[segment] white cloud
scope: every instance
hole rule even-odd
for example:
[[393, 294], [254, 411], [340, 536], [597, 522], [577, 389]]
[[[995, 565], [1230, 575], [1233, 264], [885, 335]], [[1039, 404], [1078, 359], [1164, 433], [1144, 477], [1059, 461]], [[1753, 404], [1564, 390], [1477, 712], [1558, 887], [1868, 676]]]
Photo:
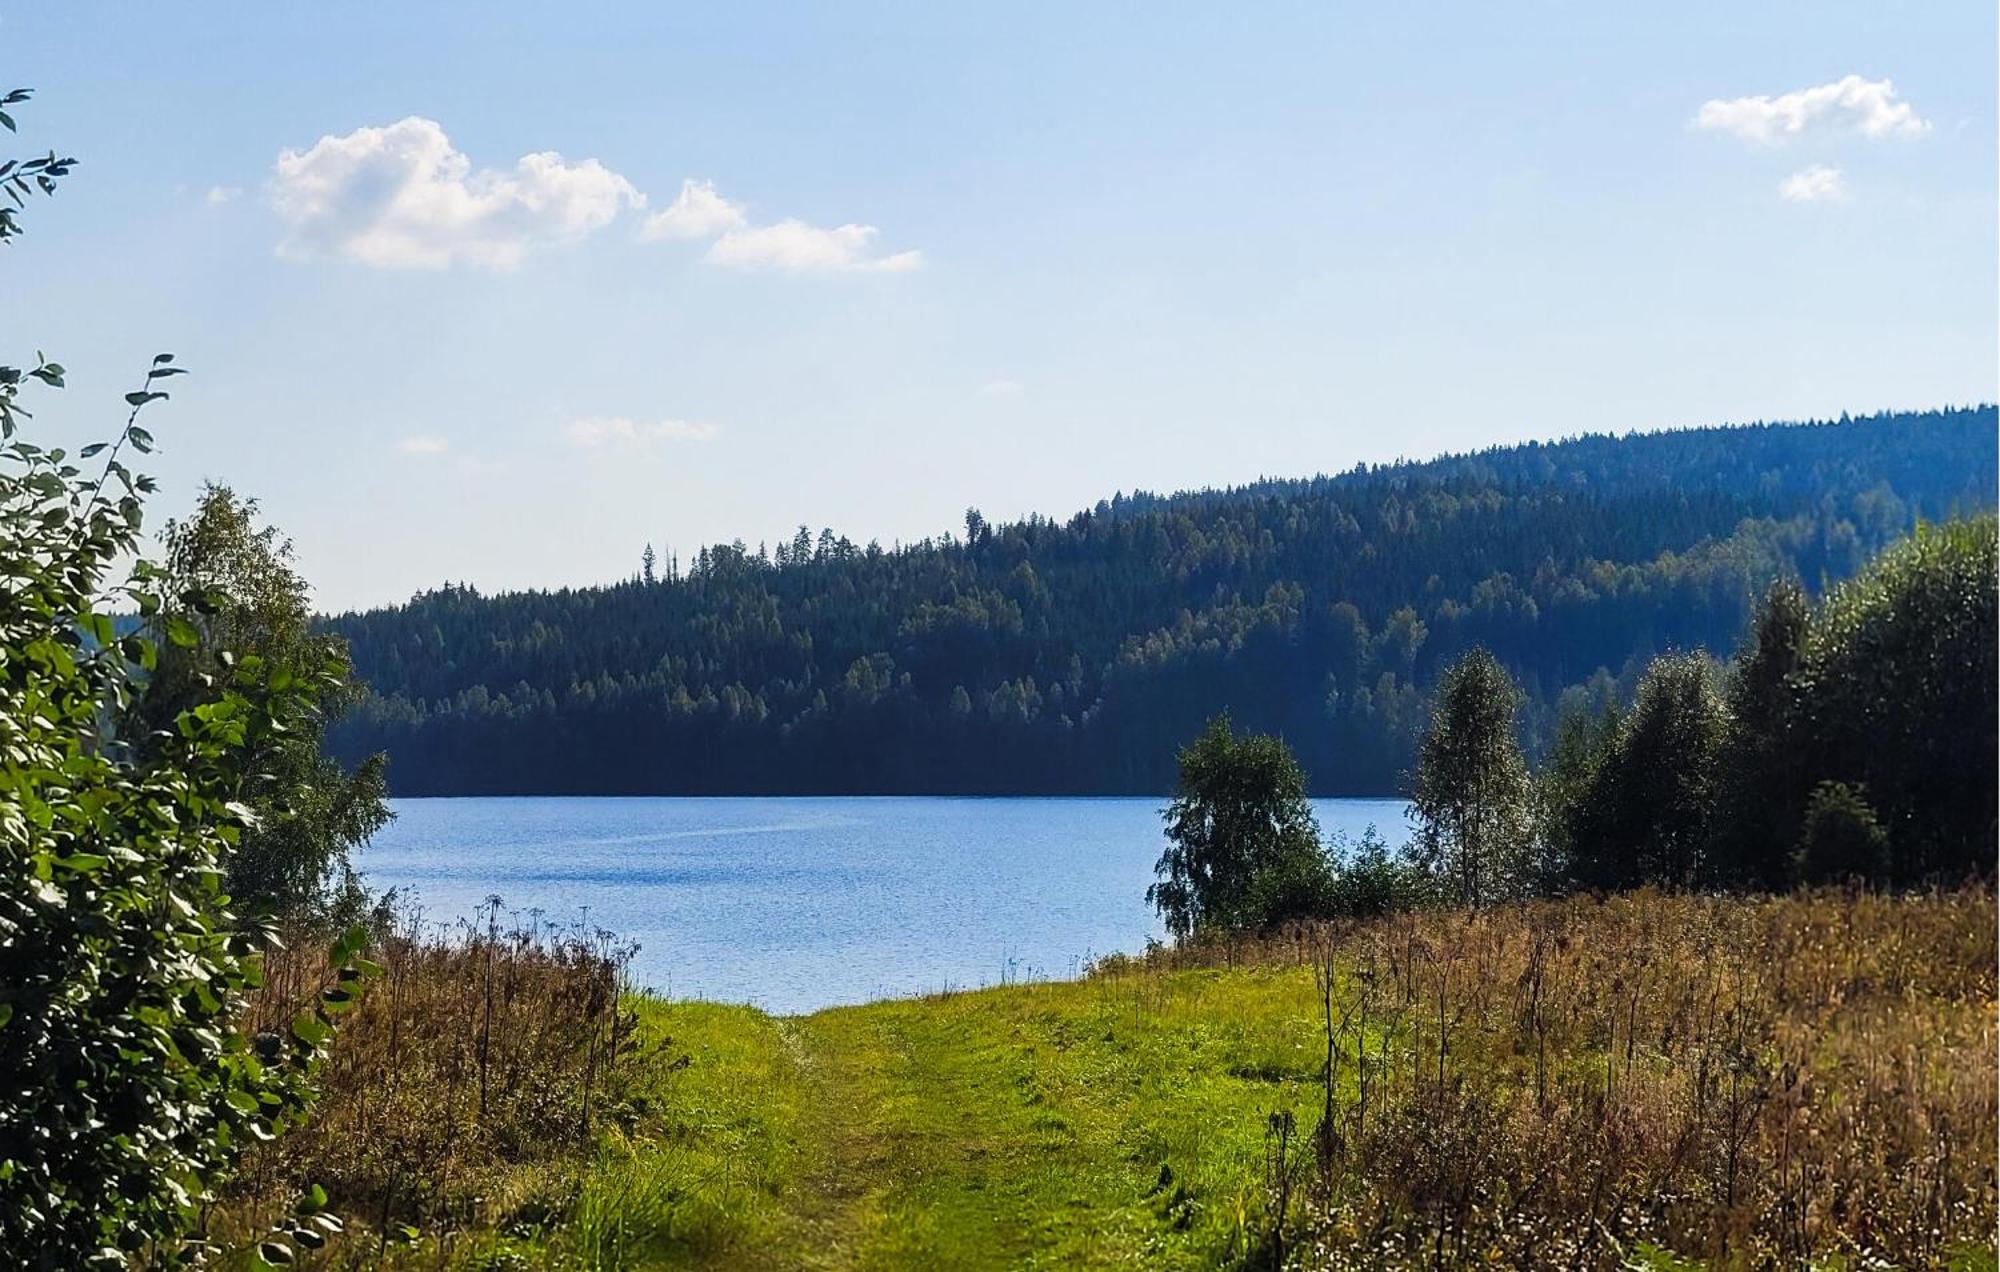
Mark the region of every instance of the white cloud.
[[1779, 186], [1780, 196], [1788, 201], [1797, 202], [1838, 201], [1846, 198], [1847, 190], [1841, 169], [1822, 165], [1813, 165], [1786, 178]]
[[240, 187], [216, 185], [209, 188], [204, 195], [205, 202], [211, 206], [219, 206], [232, 201], [241, 195], [242, 191]]
[[829, 229], [814, 226], [789, 217], [773, 225], [728, 231], [712, 244], [704, 258], [711, 263], [738, 268], [773, 268], [796, 271], [871, 271], [900, 272], [918, 268], [922, 262], [921, 252], [911, 250], [884, 256], [868, 256], [868, 250], [878, 231], [874, 226], [848, 224]]
[[402, 453], [412, 455], [431, 455], [442, 454], [449, 449], [448, 439], [431, 435], [415, 435], [402, 438], [396, 442], [396, 449]]
[[474, 169], [436, 121], [412, 116], [386, 127], [365, 127], [343, 136], [325, 136], [305, 151], [283, 150], [278, 158], [271, 190], [273, 204], [289, 229], [279, 253], [289, 257], [339, 256], [376, 267], [441, 269], [460, 263], [494, 269], [512, 268], [530, 248], [578, 240], [608, 225], [623, 208], [643, 206], [644, 197], [624, 178], [592, 158], [572, 165], [553, 151], [524, 155], [510, 171]]
[[994, 398], [1019, 398], [1025, 391], [1025, 386], [1018, 380], [1003, 377], [987, 381], [978, 388], [977, 392], [982, 396]]
[[870, 225], [846, 224], [831, 228], [818, 227], [793, 217], [769, 225], [751, 226], [743, 205], [724, 197], [710, 181], [688, 179], [670, 205], [646, 219], [639, 236], [644, 240], [713, 240], [702, 258], [712, 264], [738, 268], [768, 268], [801, 272], [906, 271], [920, 267], [922, 254], [913, 250], [884, 255], [870, 254], [878, 229]]
[[647, 446], [661, 442], [706, 442], [715, 438], [719, 431], [713, 424], [671, 419], [643, 423], [624, 417], [590, 417], [571, 422], [564, 432], [573, 444], [594, 449], [608, 445]]
[[719, 195], [712, 182], [687, 179], [673, 202], [664, 209], [647, 218], [642, 228], [641, 238], [648, 241], [662, 239], [703, 239], [747, 225], [742, 207]]
[[1701, 106], [1694, 122], [1698, 128], [1727, 132], [1749, 142], [1771, 146], [1812, 131], [1854, 131], [1873, 139], [1917, 136], [1932, 127], [1907, 101], [1900, 100], [1890, 79], [1870, 81], [1851, 74], [1835, 82], [1789, 92], [1776, 97], [1758, 96], [1710, 100]]

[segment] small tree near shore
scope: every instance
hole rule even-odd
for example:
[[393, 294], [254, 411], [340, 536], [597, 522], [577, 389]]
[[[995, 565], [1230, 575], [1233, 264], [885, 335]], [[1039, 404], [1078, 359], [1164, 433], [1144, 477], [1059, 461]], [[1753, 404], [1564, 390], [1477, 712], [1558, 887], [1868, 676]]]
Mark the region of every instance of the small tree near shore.
[[1437, 693], [1430, 726], [1421, 743], [1411, 805], [1419, 820], [1417, 855], [1461, 904], [1477, 907], [1516, 895], [1530, 883], [1528, 861], [1531, 830], [1529, 773], [1515, 737], [1514, 721], [1519, 695], [1507, 673], [1487, 650], [1473, 648], [1445, 673]]
[[1173, 937], [1181, 940], [1201, 930], [1258, 928], [1319, 913], [1324, 907], [1331, 878], [1306, 794], [1304, 774], [1285, 742], [1274, 736], [1233, 734], [1227, 713], [1212, 719], [1203, 734], [1179, 753], [1179, 792], [1164, 813], [1169, 845], [1155, 867], [1160, 880], [1148, 889], [1148, 901], [1159, 909]]

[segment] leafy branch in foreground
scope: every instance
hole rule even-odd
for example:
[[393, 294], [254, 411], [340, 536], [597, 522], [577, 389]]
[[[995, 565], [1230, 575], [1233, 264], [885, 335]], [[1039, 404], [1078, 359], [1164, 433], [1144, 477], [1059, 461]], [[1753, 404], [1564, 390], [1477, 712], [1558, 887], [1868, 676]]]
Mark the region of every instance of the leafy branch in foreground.
[[[47, 197], [54, 194], [59, 180], [68, 176], [77, 161], [72, 157], [60, 157], [52, 150], [44, 155], [22, 159], [0, 160], [0, 191], [4, 191], [12, 206], [0, 205], [0, 242], [6, 242], [22, 232], [17, 213], [25, 207], [26, 197], [38, 190]], [[11, 133], [18, 131], [9, 109], [32, 97], [32, 89], [16, 88], [0, 95], [0, 124]]]
[[[138, 420], [171, 356], [161, 355], [142, 390], [128, 396], [129, 415], [93, 482], [61, 450], [10, 439], [0, 451], [0, 969], [0, 1185], [0, 1245], [32, 1268], [171, 1266], [192, 1259], [200, 1246], [186, 1235], [239, 1154], [300, 1120], [314, 1095], [308, 1077], [323, 1052], [333, 1018], [351, 1002], [362, 932], [350, 933], [334, 951], [344, 979], [278, 1031], [247, 1038], [237, 1027], [247, 996], [260, 985], [268, 927], [237, 922], [222, 888], [227, 861], [255, 818], [241, 799], [252, 754], [312, 713], [313, 695], [256, 656], [221, 660], [226, 671], [140, 747], [128, 731], [160, 652], [143, 634], [119, 634], [113, 608], [159, 612], [158, 570], [141, 560], [122, 583], [105, 586], [115, 562], [137, 553], [147, 478], [129, 472], [118, 453], [151, 448]], [[306, 1245], [326, 1227], [305, 1213], [283, 1234]], [[61, 368], [42, 360], [33, 378], [58, 388]], [[265, 1245], [268, 1260], [289, 1259], [290, 1245], [278, 1238]], [[193, 633], [169, 628], [175, 645]]]

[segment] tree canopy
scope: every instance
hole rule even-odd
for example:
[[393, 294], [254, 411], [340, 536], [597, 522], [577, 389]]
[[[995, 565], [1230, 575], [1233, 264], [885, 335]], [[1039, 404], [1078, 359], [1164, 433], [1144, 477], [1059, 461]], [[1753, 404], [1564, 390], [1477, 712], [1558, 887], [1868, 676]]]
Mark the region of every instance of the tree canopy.
[[[311, 628], [308, 587], [293, 565], [291, 546], [272, 525], [261, 524], [257, 502], [213, 483], [204, 489], [192, 514], [165, 526], [160, 584], [161, 605], [145, 624], [162, 653], [135, 708], [142, 736], [164, 737], [176, 715], [200, 700], [234, 660], [255, 656], [276, 675], [308, 695], [314, 709], [285, 732], [267, 737], [250, 759], [243, 798], [257, 816], [229, 858], [228, 891], [237, 906], [341, 928], [360, 918], [365, 898], [348, 856], [389, 820], [384, 788], [385, 756], [365, 756], [351, 773], [324, 752], [325, 724], [360, 698], [341, 638]], [[170, 630], [193, 635], [185, 645], [163, 639]]]

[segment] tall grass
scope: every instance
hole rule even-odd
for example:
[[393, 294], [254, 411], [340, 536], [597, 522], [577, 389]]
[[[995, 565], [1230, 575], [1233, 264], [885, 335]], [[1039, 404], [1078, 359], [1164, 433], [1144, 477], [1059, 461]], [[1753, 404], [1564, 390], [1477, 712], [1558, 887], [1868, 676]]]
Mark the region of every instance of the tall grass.
[[[635, 1078], [657, 1056], [640, 1052], [633, 1013], [621, 1001], [630, 951], [601, 931], [501, 924], [497, 897], [472, 921], [428, 929], [415, 911], [368, 952], [384, 971], [344, 1019], [319, 1079], [324, 1092], [309, 1123], [252, 1154], [212, 1227], [225, 1239], [254, 1230], [265, 1216], [314, 1184], [324, 1189], [351, 1229], [337, 1244], [342, 1259], [380, 1255], [396, 1240], [445, 1251], [460, 1233], [551, 1221], [574, 1204], [578, 1161], [588, 1161], [604, 1130], [640, 1115], [648, 1098]], [[266, 957], [266, 983], [251, 1005], [247, 1029], [276, 1031], [333, 982], [318, 942], [300, 940]]]
[[1197, 943], [1099, 965], [1100, 977], [1177, 967], [1292, 962], [1320, 968], [1325, 1105], [1302, 1153], [1274, 1127], [1270, 1261], [1302, 1266], [1510, 1265], [1609, 1267], [1680, 1255], [1727, 1267], [1795, 1266], [1837, 1256], [1856, 1266], [1937, 1266], [1967, 1249], [1992, 1251], [1996, 1218], [1995, 898], [1989, 889], [1973, 888], [1915, 898], [1832, 891], [1750, 900], [1649, 893], [1540, 902], [1497, 910], [1415, 913], [1356, 924], [1299, 927], [1264, 938]]

